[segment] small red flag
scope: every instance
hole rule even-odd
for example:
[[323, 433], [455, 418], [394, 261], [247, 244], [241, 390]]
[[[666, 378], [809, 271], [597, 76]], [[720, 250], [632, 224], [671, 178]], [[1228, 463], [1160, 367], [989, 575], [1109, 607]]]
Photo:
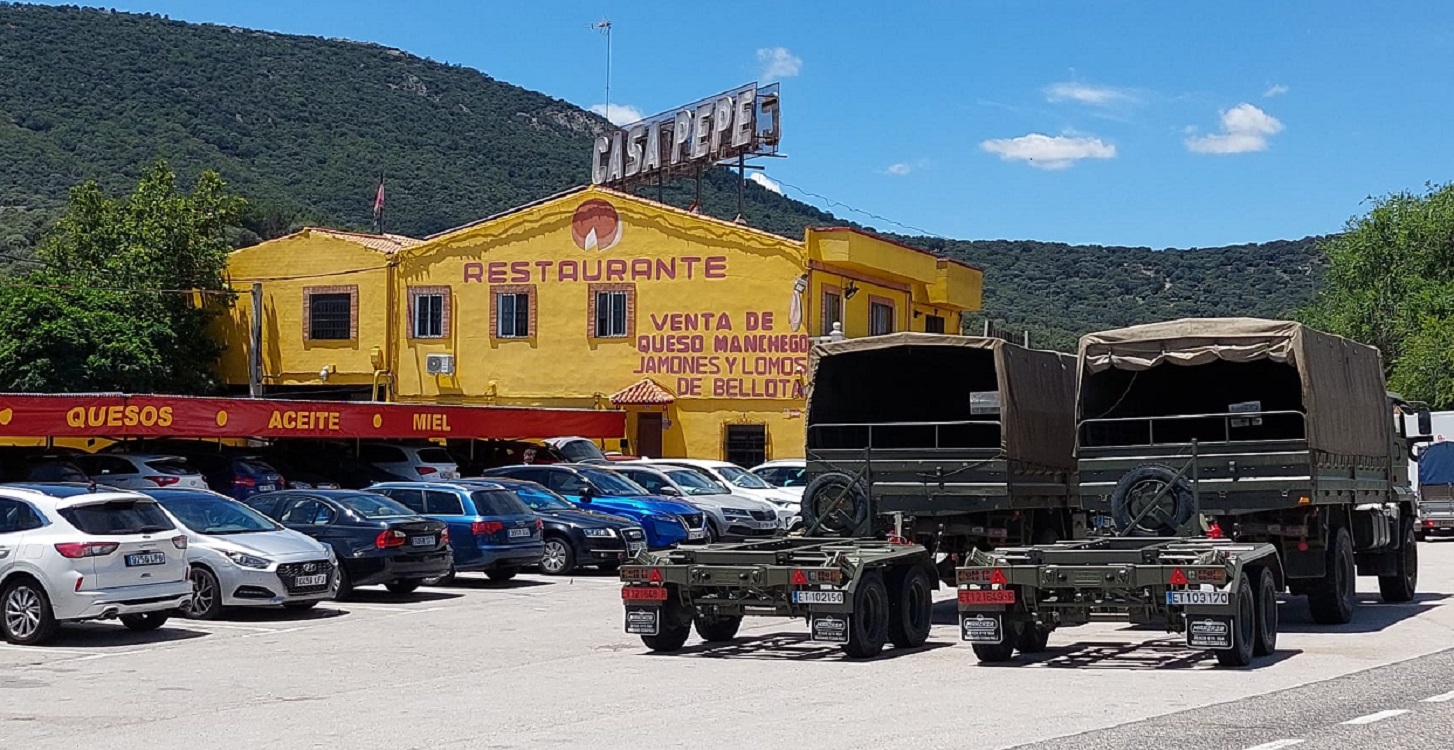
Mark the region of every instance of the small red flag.
[[384, 181], [382, 176], [377, 190], [373, 206], [373, 214], [375, 222], [380, 221], [384, 206]]

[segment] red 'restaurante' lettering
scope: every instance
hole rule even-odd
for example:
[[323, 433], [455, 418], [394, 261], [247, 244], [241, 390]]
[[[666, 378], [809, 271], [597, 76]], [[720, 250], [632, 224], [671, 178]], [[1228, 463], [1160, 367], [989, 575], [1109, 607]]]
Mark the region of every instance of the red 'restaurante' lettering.
[[489, 284], [571, 282], [639, 282], [728, 278], [728, 256], [684, 256], [668, 258], [625, 258], [518, 261], [470, 261], [463, 264], [463, 281]]

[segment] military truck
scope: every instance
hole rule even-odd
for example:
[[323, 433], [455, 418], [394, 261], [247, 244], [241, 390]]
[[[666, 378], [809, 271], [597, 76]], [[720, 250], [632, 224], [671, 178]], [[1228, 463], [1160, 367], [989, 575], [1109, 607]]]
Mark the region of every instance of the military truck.
[[955, 566], [972, 550], [1084, 536], [1085, 523], [1074, 488], [1074, 359], [1068, 355], [1027, 349], [999, 339], [905, 333], [816, 345], [810, 356], [806, 459], [810, 481], [803, 496], [804, 537], [687, 547], [638, 559], [620, 570], [627, 633], [639, 634], [653, 651], [674, 651], [684, 644], [692, 628], [709, 643], [734, 637], [744, 615], [805, 618], [813, 640], [840, 644], [849, 657], [872, 657], [889, 641], [900, 648], [921, 645], [929, 634], [933, 594], [941, 580], [953, 585]]
[[1409, 601], [1417, 588], [1416, 505], [1406, 481], [1409, 446], [1418, 438], [1404, 434], [1406, 404], [1386, 392], [1378, 350], [1290, 322], [1249, 319], [1191, 319], [1089, 334], [1079, 344], [1076, 451], [1080, 505], [1108, 522], [1110, 535], [1083, 543], [1009, 549], [978, 555], [959, 570], [962, 635], [986, 662], [1009, 659], [1011, 639], [1032, 626], [1042, 631], [1108, 617], [1165, 624], [1170, 631], [1186, 633], [1188, 645], [1213, 649], [1224, 663], [1243, 664], [1275, 648], [1278, 591], [1306, 596], [1315, 622], [1346, 623], [1353, 617], [1355, 575], [1377, 576], [1384, 601]]

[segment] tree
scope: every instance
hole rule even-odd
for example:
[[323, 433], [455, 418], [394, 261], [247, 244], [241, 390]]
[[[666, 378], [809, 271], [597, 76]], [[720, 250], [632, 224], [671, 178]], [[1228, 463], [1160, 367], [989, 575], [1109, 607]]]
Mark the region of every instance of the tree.
[[1318, 297], [1299, 316], [1308, 324], [1376, 346], [1382, 352], [1391, 387], [1407, 397], [1427, 401], [1439, 408], [1454, 408], [1454, 290], [1454, 185], [1428, 186], [1423, 194], [1399, 193], [1376, 199], [1367, 213], [1348, 222], [1345, 232], [1322, 243], [1328, 265]]
[[213, 368], [221, 348], [206, 329], [217, 305], [197, 303], [223, 301], [228, 230], [244, 208], [241, 200], [230, 195], [216, 173], [203, 172], [190, 194], [179, 191], [174, 174], [163, 161], [147, 168], [132, 195], [113, 199], [92, 182], [72, 188], [68, 210], [48, 232], [35, 255], [44, 268], [7, 280], [0, 288], [0, 389], [11, 391], [208, 393], [218, 388]]

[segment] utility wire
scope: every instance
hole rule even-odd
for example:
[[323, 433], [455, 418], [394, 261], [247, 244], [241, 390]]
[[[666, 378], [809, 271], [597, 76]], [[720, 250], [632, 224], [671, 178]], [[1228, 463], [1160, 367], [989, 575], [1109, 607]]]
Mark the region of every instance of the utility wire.
[[930, 236], [947, 241], [957, 241], [952, 238], [918, 227], [902, 223], [894, 220], [835, 200], [792, 184], [773, 176], [773, 181], [798, 193], [821, 200], [830, 208], [837, 207], [890, 224], [917, 234]]

